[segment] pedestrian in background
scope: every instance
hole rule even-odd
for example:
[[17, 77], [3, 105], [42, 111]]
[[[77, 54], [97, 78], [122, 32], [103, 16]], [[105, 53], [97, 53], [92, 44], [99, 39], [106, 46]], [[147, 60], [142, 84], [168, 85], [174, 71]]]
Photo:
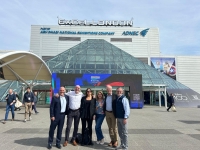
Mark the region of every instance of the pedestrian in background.
[[123, 95], [124, 92], [122, 88], [120, 87], [116, 89], [117, 97], [114, 101], [113, 106], [113, 108], [114, 114], [117, 119], [117, 121], [118, 133], [121, 141], [121, 145], [115, 149], [123, 149], [127, 150], [128, 148], [128, 129], [127, 125], [128, 121], [127, 121], [129, 117], [130, 113], [130, 107], [128, 99]]
[[15, 111], [18, 110], [20, 111], [21, 110], [20, 106], [21, 108], [22, 104], [20, 101], [19, 96], [16, 91], [15, 93], [14, 93], [16, 97], [15, 107], [14, 111], [15, 109]]
[[169, 113], [169, 109], [174, 105], [174, 100], [172, 92], [169, 97], [169, 106], [167, 110]]
[[34, 110], [36, 115], [37, 114], [39, 113], [36, 108], [36, 105], [38, 100], [37, 96], [37, 92], [34, 92], [34, 104], [32, 106], [32, 110]]
[[97, 138], [97, 142], [95, 143], [103, 145], [104, 143], [104, 138], [101, 127], [105, 117], [105, 113], [103, 109], [105, 100], [104, 97], [103, 93], [102, 91], [98, 91], [96, 97], [96, 110], [95, 119], [96, 123], [95, 128]]
[[24, 122], [28, 121], [27, 120], [27, 114], [29, 114], [29, 121], [32, 119], [31, 116], [32, 105], [34, 105], [34, 95], [31, 91], [30, 87], [27, 87], [27, 90], [25, 94], [24, 93], [23, 103], [25, 107], [25, 115]]
[[16, 95], [14, 94], [12, 89], [9, 89], [9, 92], [6, 96], [6, 100], [7, 104], [6, 107], [5, 120], [1, 123], [5, 124], [7, 120], [9, 113], [9, 112], [11, 108], [12, 116], [12, 121], [14, 121], [15, 114], [14, 111], [14, 105], [16, 101]]

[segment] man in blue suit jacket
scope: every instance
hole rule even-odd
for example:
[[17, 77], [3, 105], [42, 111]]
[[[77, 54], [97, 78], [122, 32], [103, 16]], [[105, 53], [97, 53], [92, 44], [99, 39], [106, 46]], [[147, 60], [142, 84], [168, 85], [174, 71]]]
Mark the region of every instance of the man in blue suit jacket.
[[66, 116], [68, 112], [69, 102], [69, 98], [66, 94], [65, 96], [65, 88], [60, 86], [59, 97], [54, 96], [52, 99], [50, 107], [50, 116], [51, 122], [49, 132], [48, 144], [47, 148], [50, 149], [52, 148], [53, 139], [54, 135], [55, 128], [57, 127], [57, 131], [56, 146], [57, 148], [61, 149], [60, 140], [61, 142], [62, 131], [65, 119], [65, 114]]

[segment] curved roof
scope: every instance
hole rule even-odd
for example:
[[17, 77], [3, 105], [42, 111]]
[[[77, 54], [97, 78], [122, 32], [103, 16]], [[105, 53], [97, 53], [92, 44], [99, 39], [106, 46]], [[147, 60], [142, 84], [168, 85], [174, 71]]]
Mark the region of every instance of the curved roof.
[[51, 72], [45, 62], [38, 56], [30, 52], [24, 51], [15, 51], [13, 52], [9, 52], [2, 55], [0, 55], [0, 78], [7, 80], [23, 80], [21, 81], [30, 80], [41, 80], [50, 81], [51, 79]]

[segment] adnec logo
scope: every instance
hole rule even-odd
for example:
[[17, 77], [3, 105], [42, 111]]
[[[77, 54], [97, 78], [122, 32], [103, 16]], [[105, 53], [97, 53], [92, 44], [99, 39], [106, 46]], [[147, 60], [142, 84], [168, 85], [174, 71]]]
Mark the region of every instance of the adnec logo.
[[139, 32], [140, 31], [125, 31], [121, 34], [127, 36], [129, 35], [134, 36], [142, 35], [141, 36], [145, 37], [149, 30], [149, 28], [148, 28], [144, 30], [143, 30]]

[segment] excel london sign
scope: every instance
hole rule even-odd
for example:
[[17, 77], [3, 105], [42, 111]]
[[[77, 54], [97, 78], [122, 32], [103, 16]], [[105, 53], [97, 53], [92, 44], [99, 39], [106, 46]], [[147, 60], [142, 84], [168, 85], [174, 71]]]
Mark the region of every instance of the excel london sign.
[[87, 26], [128, 26], [132, 27], [133, 25], [133, 20], [128, 21], [126, 20], [103, 20], [95, 21], [79, 20], [71, 20], [59, 19], [58, 22], [59, 25], [77, 25], [84, 26], [82, 25]]

